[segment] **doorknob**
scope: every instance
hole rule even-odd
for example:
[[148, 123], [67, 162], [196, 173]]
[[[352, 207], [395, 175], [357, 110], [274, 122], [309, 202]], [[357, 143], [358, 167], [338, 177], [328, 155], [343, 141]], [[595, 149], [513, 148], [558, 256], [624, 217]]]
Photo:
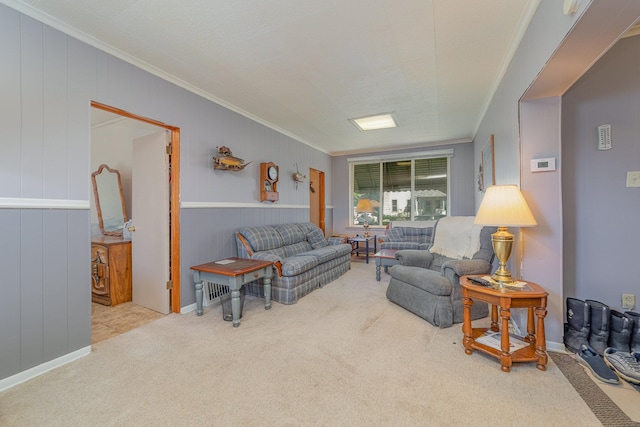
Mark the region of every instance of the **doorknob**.
[[136, 231], [136, 227], [135, 226], [132, 226], [127, 228], [129, 230], [127, 231], [134, 232]]

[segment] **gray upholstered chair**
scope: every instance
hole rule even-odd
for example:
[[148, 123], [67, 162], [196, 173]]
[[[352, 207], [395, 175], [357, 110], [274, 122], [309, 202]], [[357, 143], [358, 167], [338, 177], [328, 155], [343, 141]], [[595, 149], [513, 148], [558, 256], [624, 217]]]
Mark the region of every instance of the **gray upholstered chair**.
[[[395, 254], [400, 263], [391, 268], [391, 277], [386, 294], [388, 299], [433, 324], [442, 328], [463, 322], [463, 310], [461, 286], [459, 282], [460, 275], [487, 274], [491, 272], [494, 255], [490, 235], [496, 231], [495, 227], [481, 227], [472, 225], [474, 217], [447, 217], [439, 220], [434, 229], [434, 244], [429, 250], [400, 250]], [[489, 311], [486, 303], [474, 302], [471, 311], [472, 319], [486, 317]]]

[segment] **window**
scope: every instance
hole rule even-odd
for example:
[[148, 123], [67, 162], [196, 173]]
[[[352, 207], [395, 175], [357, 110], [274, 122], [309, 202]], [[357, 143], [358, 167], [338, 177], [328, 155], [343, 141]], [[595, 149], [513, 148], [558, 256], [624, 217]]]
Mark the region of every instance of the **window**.
[[[366, 223], [370, 225], [387, 225], [390, 221], [435, 220], [447, 215], [448, 195], [449, 158], [452, 154], [452, 150], [443, 150], [447, 153], [439, 152], [440, 156], [429, 156], [425, 158], [398, 157], [369, 161], [365, 159], [349, 159], [351, 175], [351, 185], [352, 226]], [[365, 198], [370, 200], [374, 212], [357, 212], [358, 201]]]

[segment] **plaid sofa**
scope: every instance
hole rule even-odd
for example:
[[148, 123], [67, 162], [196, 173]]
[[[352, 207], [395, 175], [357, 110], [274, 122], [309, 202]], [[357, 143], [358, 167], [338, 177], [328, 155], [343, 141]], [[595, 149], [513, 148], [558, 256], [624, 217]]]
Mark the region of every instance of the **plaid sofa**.
[[[352, 248], [350, 244], [344, 244], [342, 238], [326, 238], [320, 228], [311, 223], [292, 223], [267, 226], [242, 227], [235, 233], [238, 257], [274, 261], [276, 273], [272, 279], [272, 300], [285, 304], [294, 304], [303, 296], [343, 275], [350, 269], [350, 256]], [[245, 285], [249, 294], [264, 297], [264, 289], [260, 282], [253, 282]]]
[[380, 249], [394, 249], [398, 250], [407, 249], [421, 249], [426, 250], [432, 245], [434, 221], [414, 222], [405, 222], [400, 221], [391, 224], [384, 235], [379, 237]]

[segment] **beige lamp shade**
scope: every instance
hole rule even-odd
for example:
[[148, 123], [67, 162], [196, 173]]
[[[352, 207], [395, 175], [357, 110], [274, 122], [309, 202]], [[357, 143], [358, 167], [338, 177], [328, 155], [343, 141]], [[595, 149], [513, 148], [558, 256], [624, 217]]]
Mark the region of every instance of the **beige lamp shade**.
[[475, 224], [480, 225], [510, 227], [532, 227], [538, 225], [519, 189], [516, 185], [494, 185], [487, 188], [485, 194], [475, 218]]
[[371, 213], [375, 212], [370, 199], [360, 199], [357, 204], [356, 211], [359, 213]]

